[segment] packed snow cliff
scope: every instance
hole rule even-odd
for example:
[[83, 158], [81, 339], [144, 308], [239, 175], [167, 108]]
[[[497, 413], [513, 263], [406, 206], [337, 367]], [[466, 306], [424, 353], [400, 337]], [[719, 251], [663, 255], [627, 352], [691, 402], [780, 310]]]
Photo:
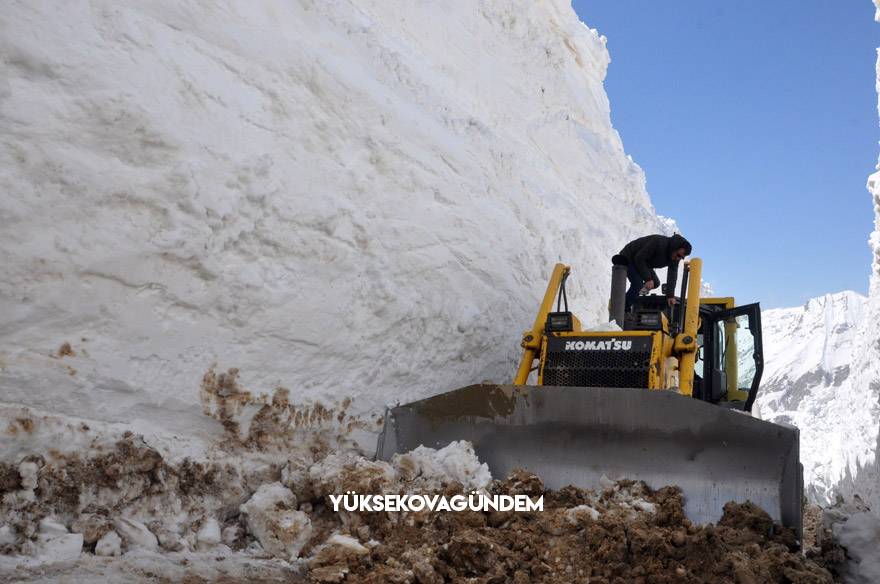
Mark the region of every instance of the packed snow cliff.
[[242, 385], [265, 396], [284, 386], [295, 404], [338, 411], [344, 399], [367, 426], [386, 403], [420, 397], [483, 380], [508, 381], [513, 374], [520, 332], [530, 324], [554, 262], [574, 265], [570, 295], [583, 318], [597, 321], [607, 301], [610, 258], [629, 238], [670, 228], [652, 209], [641, 169], [623, 151], [602, 85], [609, 59], [602, 37], [579, 21], [567, 1], [404, 3], [359, 0], [351, 2], [234, 2], [223, 7], [195, 2], [13, 3], [0, 16], [0, 191], [0, 238], [5, 264], [0, 279], [0, 391], [3, 401], [51, 412], [212, 440], [219, 436], [217, 425], [206, 421], [199, 398], [200, 379], [213, 366], [238, 369]]

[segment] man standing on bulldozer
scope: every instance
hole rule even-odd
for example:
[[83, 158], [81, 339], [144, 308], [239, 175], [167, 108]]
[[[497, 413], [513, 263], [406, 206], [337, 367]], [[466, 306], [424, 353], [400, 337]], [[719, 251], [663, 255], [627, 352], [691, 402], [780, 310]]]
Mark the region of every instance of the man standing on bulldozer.
[[613, 265], [627, 265], [627, 276], [630, 286], [626, 293], [625, 310], [629, 311], [642, 290], [649, 291], [659, 286], [660, 282], [654, 268], [668, 267], [665, 293], [670, 307], [675, 303], [675, 291], [678, 268], [678, 263], [691, 253], [693, 247], [684, 237], [677, 233], [669, 237], [657, 234], [641, 237], [630, 242], [616, 255], [612, 257]]

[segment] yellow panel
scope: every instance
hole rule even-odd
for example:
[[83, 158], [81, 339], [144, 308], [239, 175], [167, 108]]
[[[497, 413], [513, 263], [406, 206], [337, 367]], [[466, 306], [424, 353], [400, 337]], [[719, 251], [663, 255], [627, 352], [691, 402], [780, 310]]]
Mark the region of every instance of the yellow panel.
[[652, 349], [649, 366], [649, 389], [656, 390], [664, 389], [664, 367], [665, 363], [662, 358], [663, 348], [663, 332], [657, 331], [652, 333], [653, 338]]
[[660, 334], [658, 331], [645, 330], [643, 331], [591, 331], [567, 332], [549, 333], [553, 336], [561, 337], [574, 336], [594, 336], [612, 338], [642, 337]]
[[715, 305], [721, 305], [725, 307], [725, 309], [731, 309], [735, 307], [735, 301], [733, 297], [719, 297], [715, 298], [700, 298], [700, 304]]

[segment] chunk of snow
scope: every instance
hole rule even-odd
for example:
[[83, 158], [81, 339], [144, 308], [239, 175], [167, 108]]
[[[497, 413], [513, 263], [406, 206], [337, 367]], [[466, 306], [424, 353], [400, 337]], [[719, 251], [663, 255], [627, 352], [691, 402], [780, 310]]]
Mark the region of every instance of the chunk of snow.
[[279, 505], [290, 508], [296, 508], [296, 497], [291, 491], [278, 482], [262, 484], [246, 503], [242, 505], [240, 510], [245, 513], [274, 505]]
[[364, 555], [370, 552], [368, 548], [363, 545], [356, 539], [350, 536], [339, 534], [334, 534], [326, 540], [325, 545], [339, 546], [358, 555]]
[[302, 548], [311, 536], [312, 528], [308, 515], [295, 509], [296, 501], [294, 494], [280, 483], [263, 484], [246, 503], [240, 506], [240, 510], [246, 517], [246, 522], [249, 532], [257, 539], [264, 550], [271, 555], [291, 561], [297, 558]]
[[[850, 516], [845, 522], [834, 525], [834, 534], [839, 543], [847, 549], [847, 554], [851, 559], [848, 569], [854, 581], [865, 582], [880, 582], [880, 517], [869, 512], [862, 512]], [[858, 580], [855, 576], [859, 576], [863, 580]]]
[[0, 528], [0, 546], [10, 546], [15, 544], [18, 540], [16, 532], [14, 528], [8, 525], [2, 525]]
[[341, 494], [346, 490], [354, 490], [360, 494], [389, 492], [397, 485], [397, 474], [393, 466], [384, 461], [375, 461], [350, 453], [335, 453], [317, 462], [310, 467], [308, 472], [310, 481], [315, 495], [320, 497], [332, 494]]
[[104, 534], [98, 541], [95, 548], [95, 554], [99, 556], [103, 556], [107, 557], [112, 556], [117, 556], [121, 554], [121, 548], [122, 540], [116, 532], [111, 530]]
[[116, 530], [125, 542], [128, 549], [135, 549], [139, 548], [151, 551], [157, 551], [159, 546], [157, 537], [142, 523], [136, 520], [125, 518], [119, 518], [114, 521], [114, 526]]
[[220, 527], [218, 521], [213, 517], [209, 517], [204, 522], [197, 534], [197, 540], [199, 549], [206, 550], [218, 545], [222, 540]]
[[582, 519], [589, 516], [593, 521], [599, 518], [600, 514], [597, 510], [590, 506], [586, 505], [579, 505], [577, 506], [566, 510], [565, 515], [568, 522], [575, 525], [579, 524]]
[[630, 503], [632, 507], [639, 509], [648, 513], [654, 513], [656, 510], [656, 505], [650, 502], [643, 499], [636, 499]]
[[428, 490], [439, 488], [442, 483], [458, 481], [468, 489], [477, 489], [485, 487], [493, 480], [487, 464], [479, 462], [471, 444], [466, 441], [456, 441], [438, 450], [421, 446], [407, 453], [393, 455], [392, 464], [400, 476], [412, 480], [420, 478], [419, 488]]
[[239, 536], [240, 532], [240, 528], [236, 525], [232, 525], [223, 529], [221, 539], [224, 544], [231, 547], [235, 543]]
[[20, 477], [21, 488], [29, 490], [35, 489], [37, 485], [39, 468], [37, 464], [31, 461], [25, 461], [19, 465], [18, 470]]
[[69, 532], [65, 525], [64, 525], [52, 517], [45, 517], [39, 521], [38, 532], [42, 535], [49, 537], [60, 536], [68, 534]]
[[358, 558], [368, 554], [370, 550], [353, 537], [336, 533], [327, 539], [325, 543], [318, 547], [308, 561], [310, 568], [334, 572], [333, 581], [340, 581], [337, 579], [345, 575], [348, 566]]
[[91, 513], [84, 513], [75, 519], [71, 524], [71, 532], [83, 534], [85, 544], [92, 544], [97, 542], [110, 528], [110, 522], [107, 518]]
[[281, 481], [283, 485], [291, 490], [296, 496], [298, 500], [310, 498], [313, 494], [309, 477], [309, 464], [302, 460], [298, 459], [289, 459], [282, 469], [281, 476]]

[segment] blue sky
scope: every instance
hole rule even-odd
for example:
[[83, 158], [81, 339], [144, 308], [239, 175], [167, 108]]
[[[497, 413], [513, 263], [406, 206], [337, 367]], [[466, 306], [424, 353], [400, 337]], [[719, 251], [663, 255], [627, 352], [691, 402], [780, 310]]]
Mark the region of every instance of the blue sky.
[[866, 241], [873, 227], [872, 204], [864, 183], [878, 161], [877, 97], [874, 88], [876, 51], [880, 41], [880, 25], [873, 23], [873, 4], [868, 0], [830, 0], [710, 2], [706, 0], [576, 0], [572, 3], [581, 20], [607, 37], [612, 60], [605, 85], [611, 102], [612, 118], [627, 151], [646, 172], [649, 192], [659, 213], [673, 217], [705, 263], [704, 276], [720, 294], [736, 296], [739, 303], [760, 301], [765, 308], [799, 305], [814, 296], [845, 289], [867, 292], [871, 257]]

